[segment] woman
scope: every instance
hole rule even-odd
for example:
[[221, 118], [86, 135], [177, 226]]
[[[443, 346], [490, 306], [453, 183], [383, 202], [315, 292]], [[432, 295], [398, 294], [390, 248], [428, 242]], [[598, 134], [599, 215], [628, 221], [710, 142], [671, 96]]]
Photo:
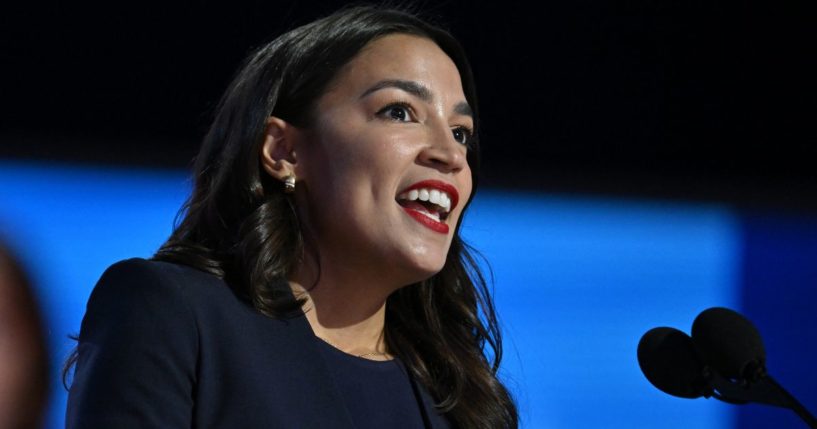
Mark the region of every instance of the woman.
[[[68, 406], [68, 427], [305, 427], [434, 427], [493, 428], [516, 427], [516, 411], [507, 391], [495, 376], [501, 354], [501, 343], [492, 305], [480, 273], [457, 233], [462, 214], [473, 194], [477, 158], [476, 101], [470, 69], [459, 44], [447, 33], [406, 13], [369, 7], [347, 9], [289, 32], [253, 53], [228, 88], [194, 166], [195, 186], [179, 226], [150, 262], [136, 259], [117, 263], [105, 272], [90, 298], [80, 334], [76, 368]], [[493, 349], [493, 363], [482, 352], [486, 343]]]

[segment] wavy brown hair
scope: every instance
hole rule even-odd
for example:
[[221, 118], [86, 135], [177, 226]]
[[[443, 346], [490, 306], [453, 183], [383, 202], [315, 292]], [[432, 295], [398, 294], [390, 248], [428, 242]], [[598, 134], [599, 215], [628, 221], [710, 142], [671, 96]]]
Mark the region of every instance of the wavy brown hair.
[[[271, 317], [285, 317], [300, 309], [300, 303], [290, 293], [273, 288], [276, 279], [288, 278], [306, 248], [292, 200], [283, 192], [281, 184], [262, 171], [259, 155], [268, 117], [276, 116], [299, 127], [310, 128], [315, 104], [337, 73], [369, 43], [385, 35], [399, 33], [425, 37], [435, 42], [456, 64], [462, 80], [465, 95], [477, 118], [477, 103], [472, 73], [461, 46], [449, 33], [405, 11], [368, 6], [349, 8], [286, 33], [251, 54], [228, 88], [218, 106], [214, 120], [194, 164], [194, 190], [180, 213], [180, 222], [153, 259], [188, 265], [222, 278], [259, 311]], [[501, 336], [488, 288], [470, 249], [460, 238], [458, 225], [443, 270], [426, 280], [400, 289], [387, 298], [385, 340], [390, 351], [401, 358], [415, 378], [430, 390], [440, 409], [455, 426], [463, 428], [517, 428], [517, 411], [508, 391], [496, 377], [502, 354]], [[479, 160], [478, 138], [467, 155], [475, 185]]]

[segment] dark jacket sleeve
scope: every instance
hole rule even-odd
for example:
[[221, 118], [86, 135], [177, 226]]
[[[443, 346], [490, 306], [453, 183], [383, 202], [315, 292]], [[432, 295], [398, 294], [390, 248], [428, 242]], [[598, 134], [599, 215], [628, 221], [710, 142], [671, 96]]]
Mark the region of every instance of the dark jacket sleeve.
[[113, 265], [104, 273], [91, 294], [81, 328], [78, 349], [78, 359], [70, 391], [66, 416], [66, 428], [191, 428], [192, 424], [197, 348], [197, 324], [188, 302], [185, 298], [186, 286], [180, 278], [174, 278], [161, 264], [137, 259], [131, 259]]

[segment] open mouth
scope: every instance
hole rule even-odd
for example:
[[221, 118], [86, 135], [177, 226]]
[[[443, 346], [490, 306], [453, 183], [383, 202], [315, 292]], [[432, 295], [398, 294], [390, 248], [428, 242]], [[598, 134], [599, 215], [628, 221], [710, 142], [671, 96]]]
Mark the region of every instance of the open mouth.
[[416, 189], [400, 194], [397, 199], [398, 203], [402, 206], [417, 211], [438, 222], [442, 222], [446, 220], [450, 212], [451, 206], [451, 200], [447, 193], [434, 189], [420, 188], [422, 189]]
[[448, 225], [445, 223], [458, 200], [457, 190], [452, 186], [443, 182], [429, 180], [414, 184], [399, 194], [396, 199], [406, 212], [422, 224], [438, 232], [448, 233]]

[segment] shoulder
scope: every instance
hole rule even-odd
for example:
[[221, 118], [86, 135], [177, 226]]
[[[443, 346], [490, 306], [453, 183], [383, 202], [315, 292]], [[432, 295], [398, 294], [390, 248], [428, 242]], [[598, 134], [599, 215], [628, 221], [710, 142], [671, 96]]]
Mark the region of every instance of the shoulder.
[[167, 329], [178, 330], [204, 335], [220, 337], [226, 331], [245, 334], [249, 326], [268, 327], [273, 320], [257, 311], [248, 301], [241, 299], [225, 281], [215, 275], [181, 264], [133, 258], [114, 263], [102, 275], [89, 298], [86, 313], [86, 319], [102, 318], [106, 324], [116, 322], [129, 325], [136, 323], [154, 325], [161, 322], [172, 325]]
[[203, 284], [213, 286], [225, 286], [222, 280], [211, 274], [187, 266], [166, 262], [149, 260], [138, 258], [133, 258], [117, 262], [110, 266], [102, 275], [95, 289], [108, 288], [114, 289], [121, 288], [123, 292], [130, 290], [136, 293], [142, 292], [149, 293], [159, 291], [183, 293], [193, 284]]
[[169, 263], [135, 258], [117, 262], [105, 270], [89, 296], [80, 334], [82, 340], [107, 338], [106, 342], [117, 341], [130, 341], [137, 338], [147, 341], [171, 338], [173, 343], [179, 338], [194, 338], [198, 336], [200, 322], [208, 320], [208, 312], [218, 311], [222, 307], [237, 299], [227, 285], [217, 277], [190, 267]]
[[119, 333], [129, 333], [135, 335], [162, 330], [169, 326], [171, 331], [182, 329], [188, 331], [195, 330], [195, 320], [189, 298], [191, 285], [201, 283], [219, 283], [217, 278], [190, 268], [172, 264], [136, 258], [117, 262], [106, 269], [93, 289], [89, 298], [80, 337], [109, 332], [114, 330]]
[[190, 267], [172, 263], [139, 259], [129, 259], [113, 264], [104, 272], [89, 298], [80, 333], [80, 340], [105, 337], [109, 341], [130, 341], [137, 339], [154, 344], [164, 343], [170, 346], [186, 344], [199, 352], [218, 355], [227, 352], [222, 348], [224, 341], [229, 341], [235, 346], [252, 347], [262, 337], [269, 342], [282, 340], [294, 332], [287, 326], [294, 322], [299, 337], [304, 336], [302, 314], [292, 319], [269, 317], [256, 310], [250, 302], [240, 298], [221, 278]]
[[[92, 292], [80, 330], [76, 367], [69, 397], [67, 420], [69, 427], [188, 427], [193, 398], [190, 394], [196, 376], [195, 371], [199, 347], [199, 329], [186, 289], [201, 281], [213, 283], [216, 278], [185, 267], [139, 259], [117, 262], [106, 270]], [[155, 407], [164, 403], [168, 408]]]
[[165, 308], [173, 306], [178, 310], [195, 305], [197, 301], [209, 295], [233, 295], [224, 282], [214, 275], [186, 266], [172, 263], [134, 258], [117, 262], [105, 270], [93, 290], [88, 302], [88, 308], [102, 303], [112, 311], [143, 310], [146, 306]]

